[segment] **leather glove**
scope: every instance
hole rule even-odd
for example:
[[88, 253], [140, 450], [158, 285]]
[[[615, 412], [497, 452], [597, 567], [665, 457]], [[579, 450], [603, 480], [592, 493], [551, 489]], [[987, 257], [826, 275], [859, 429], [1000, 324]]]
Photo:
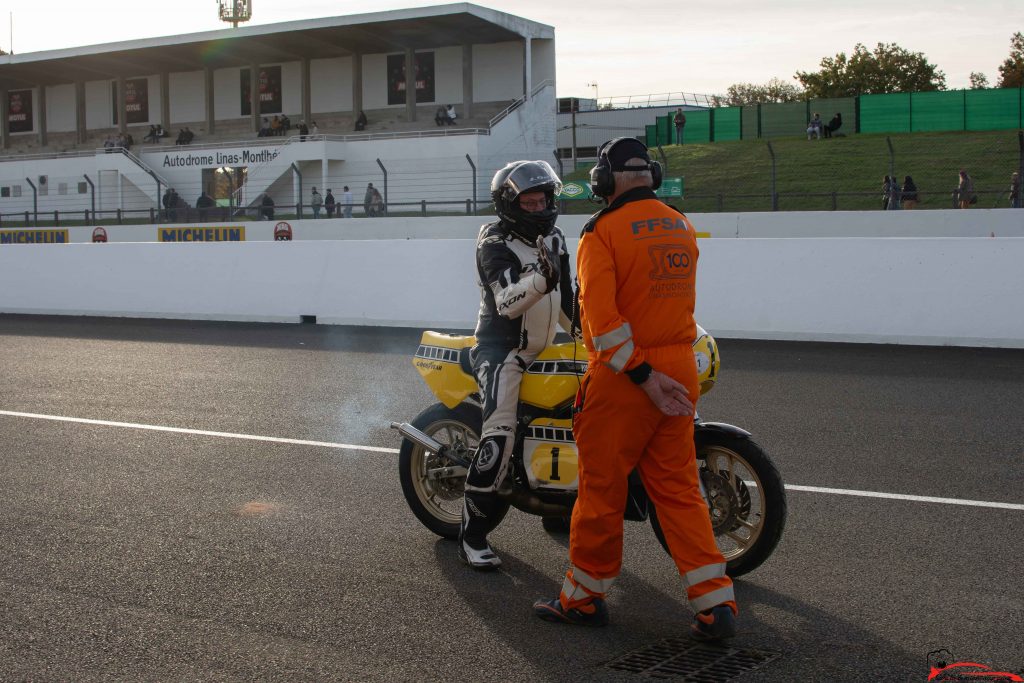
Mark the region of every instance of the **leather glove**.
[[559, 246], [559, 242], [557, 237], [553, 239], [554, 250], [548, 248], [543, 236], [537, 238], [536, 246], [538, 253], [538, 270], [546, 282], [546, 286], [545, 293], [549, 293], [557, 287], [560, 279], [560, 265], [557, 253]]

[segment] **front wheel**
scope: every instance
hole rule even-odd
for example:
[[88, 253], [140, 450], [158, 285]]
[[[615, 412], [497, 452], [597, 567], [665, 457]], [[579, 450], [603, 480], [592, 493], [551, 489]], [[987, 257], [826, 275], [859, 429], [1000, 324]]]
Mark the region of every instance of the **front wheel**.
[[[456, 463], [441, 455], [429, 451], [404, 438], [399, 451], [399, 473], [404, 496], [416, 517], [431, 531], [445, 538], [456, 539], [460, 530], [464, 492], [465, 474], [443, 474], [442, 469], [449, 467], [457, 467]], [[479, 407], [464, 402], [452, 409], [438, 403], [426, 409], [412, 421], [412, 425], [446, 446], [461, 457], [469, 461], [476, 451], [482, 426], [482, 415]], [[508, 503], [499, 504], [492, 518], [494, 528], [502, 520], [508, 509]]]
[[[727, 562], [727, 574], [732, 577], [737, 577], [756, 569], [771, 555], [781, 538], [787, 514], [785, 490], [779, 472], [769, 457], [756, 442], [748, 438], [727, 434], [711, 434], [696, 450], [702, 489], [707, 502], [717, 544]], [[661, 545], [668, 551], [668, 545], [652, 503], [650, 517], [652, 527]]]

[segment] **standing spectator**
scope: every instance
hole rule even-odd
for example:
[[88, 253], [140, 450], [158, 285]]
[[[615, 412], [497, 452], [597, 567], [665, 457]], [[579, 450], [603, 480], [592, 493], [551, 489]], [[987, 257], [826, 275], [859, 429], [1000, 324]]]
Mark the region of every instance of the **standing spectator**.
[[291, 127], [291, 121], [287, 115], [281, 114], [281, 121], [282, 135], [286, 135], [290, 131]]
[[918, 203], [918, 190], [911, 176], [906, 175], [902, 189], [902, 207], [907, 210], [911, 210], [915, 209]]
[[1009, 196], [1011, 208], [1022, 208], [1022, 198], [1021, 194], [1022, 184], [1020, 173], [1016, 171], [1011, 174], [1011, 183]]
[[326, 212], [327, 218], [331, 218], [333, 217], [336, 205], [336, 200], [331, 189], [328, 189], [324, 199], [324, 205]]
[[215, 206], [215, 201], [204, 189], [201, 194], [197, 199], [196, 206], [200, 222], [207, 222], [209, 214], [209, 209]]
[[311, 130], [311, 134], [315, 136], [320, 134], [319, 133], [319, 129], [317, 124], [314, 120], [312, 123]]
[[311, 198], [311, 204], [314, 219], [318, 219], [323, 202], [322, 197], [314, 185], [312, 189]]
[[358, 116], [355, 122], [354, 129], [357, 131], [362, 131], [366, 129], [368, 121], [364, 111], [360, 111]]
[[676, 145], [683, 145], [684, 131], [686, 121], [686, 117], [681, 107], [676, 110], [673, 120], [676, 134]]
[[347, 185], [343, 187], [342, 204], [344, 211], [344, 218], [352, 218], [353, 202], [353, 196], [351, 190]]
[[972, 204], [976, 203], [977, 199], [974, 193], [974, 185], [972, 179], [963, 168], [959, 172], [958, 199], [960, 209], [967, 209]]
[[454, 106], [455, 105], [449, 104], [446, 107], [447, 125], [455, 125], [457, 116]]
[[162, 204], [164, 211], [164, 220], [171, 220], [170, 215], [170, 210], [173, 205], [172, 196], [173, 198], [172, 189], [168, 187], [162, 198]]
[[891, 177], [887, 175], [883, 177], [882, 192], [882, 210], [887, 210], [889, 203], [889, 196], [891, 189]]
[[275, 115], [271, 121], [270, 127], [272, 136], [278, 136], [282, 135], [283, 131], [280, 120], [279, 116]]
[[175, 222], [179, 219], [178, 218], [179, 197], [175, 189], [171, 188], [166, 196], [166, 205], [168, 221]]
[[816, 112], [808, 123], [807, 132], [807, 139], [810, 140], [813, 134], [815, 139], [820, 139], [823, 123], [820, 118], [820, 114]]
[[155, 125], [150, 125], [150, 129], [146, 136], [143, 139], [144, 142], [151, 142], [155, 143], [158, 142], [158, 135], [157, 130]]
[[901, 190], [899, 182], [897, 178], [893, 176], [890, 181], [890, 185], [888, 195], [888, 210], [899, 210], [901, 207]]
[[264, 193], [261, 205], [261, 213], [264, 220], [274, 220], [275, 204], [269, 193]]
[[307, 136], [309, 135], [309, 129], [304, 120], [300, 120], [300, 122], [298, 126], [298, 130], [300, 135], [300, 141], [305, 141]]
[[372, 211], [374, 198], [374, 194], [376, 191], [372, 183], [368, 183], [368, 185], [364, 197], [364, 210], [367, 217], [372, 217]]
[[372, 209], [374, 217], [380, 217], [384, 215], [384, 203], [383, 198], [380, 193], [376, 188], [372, 188]]

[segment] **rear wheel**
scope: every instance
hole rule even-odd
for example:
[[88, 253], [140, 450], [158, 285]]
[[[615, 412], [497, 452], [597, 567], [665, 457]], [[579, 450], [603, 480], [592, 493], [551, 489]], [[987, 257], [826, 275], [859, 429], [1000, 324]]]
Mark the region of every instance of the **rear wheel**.
[[[459, 468], [455, 461], [428, 450], [404, 438], [399, 451], [399, 473], [404, 496], [415, 515], [428, 529], [442, 537], [453, 539], [458, 537], [461, 520], [466, 473], [461, 468], [455, 473], [444, 472], [445, 468]], [[446, 446], [454, 453], [469, 461], [476, 451], [482, 426], [482, 416], [479, 407], [464, 402], [451, 409], [439, 403], [426, 409], [412, 421], [412, 425]], [[508, 503], [498, 505], [493, 517], [493, 528], [499, 524], [507, 512]]]
[[[697, 452], [699, 472], [717, 544], [727, 562], [727, 573], [734, 578], [758, 568], [771, 554], [781, 538], [787, 514], [785, 491], [779, 472], [768, 456], [757, 443], [748, 438], [716, 433], [708, 436]], [[662, 546], [668, 551], [668, 545], [652, 503], [650, 518], [653, 530]]]

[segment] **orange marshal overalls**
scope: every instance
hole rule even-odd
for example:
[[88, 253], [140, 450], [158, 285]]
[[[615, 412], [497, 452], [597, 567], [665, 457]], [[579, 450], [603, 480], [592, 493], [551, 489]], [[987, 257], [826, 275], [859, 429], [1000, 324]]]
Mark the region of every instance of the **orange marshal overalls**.
[[603, 597], [621, 569], [623, 524], [630, 472], [637, 467], [658, 515], [673, 558], [684, 581], [691, 607], [698, 612], [726, 602], [736, 611], [732, 582], [726, 575], [725, 560], [716, 545], [706, 504], [700, 492], [695, 454], [693, 416], [664, 416], [626, 372], [646, 363], [684, 384], [695, 406], [699, 395], [696, 363], [693, 355], [695, 286], [698, 251], [693, 227], [685, 216], [659, 201], [648, 188], [629, 190], [588, 224], [578, 247], [577, 262], [581, 324], [590, 360], [581, 388], [573, 430], [579, 449], [579, 491], [571, 522], [569, 569], [560, 596], [564, 609], [584, 606], [594, 597]]

